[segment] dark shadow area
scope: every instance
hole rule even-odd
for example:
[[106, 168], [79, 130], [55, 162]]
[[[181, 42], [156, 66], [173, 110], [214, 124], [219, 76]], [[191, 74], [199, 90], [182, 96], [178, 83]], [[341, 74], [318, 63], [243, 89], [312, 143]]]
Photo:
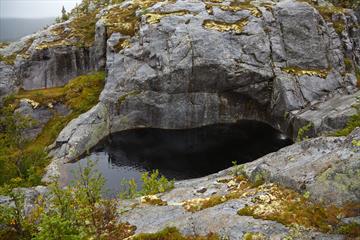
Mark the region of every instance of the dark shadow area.
[[185, 179], [199, 177], [214, 173], [232, 166], [232, 162], [235, 161], [240, 164], [252, 161], [266, 154], [277, 150], [292, 143], [290, 139], [286, 138], [278, 131], [264, 123], [255, 121], [242, 121], [237, 124], [231, 124], [213, 125], [199, 128], [182, 130], [146, 129], [138, 129], [126, 131], [117, 134], [113, 134], [103, 145], [102, 151], [106, 151], [110, 157], [110, 163], [118, 166], [131, 165], [141, 166], [148, 171], [157, 169], [168, 178]]
[[85, 166], [89, 159], [95, 162], [95, 168], [107, 179], [105, 188], [110, 191], [105, 195], [111, 197], [126, 189], [120, 182], [134, 179], [138, 185], [138, 189], [142, 187], [141, 176], [143, 172], [158, 169], [160, 173], [170, 179], [180, 180], [205, 176], [230, 167], [235, 160], [239, 164], [252, 161], [268, 153], [273, 152], [292, 143], [292, 141], [267, 124], [255, 121], [242, 121], [237, 124], [221, 124], [192, 129], [180, 130], [148, 129], [138, 129], [125, 131], [111, 135], [96, 146], [89, 155], [74, 163], [64, 164], [61, 181], [65, 186], [78, 175], [79, 164]]

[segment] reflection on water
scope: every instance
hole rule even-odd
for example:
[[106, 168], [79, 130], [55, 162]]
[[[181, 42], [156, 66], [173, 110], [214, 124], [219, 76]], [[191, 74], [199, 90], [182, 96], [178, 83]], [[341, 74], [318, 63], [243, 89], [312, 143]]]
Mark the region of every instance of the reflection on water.
[[107, 181], [106, 186], [112, 194], [121, 190], [120, 183], [123, 179], [135, 179], [140, 186], [140, 177], [142, 172], [159, 169], [160, 173], [171, 179], [174, 178], [178, 180], [199, 177], [214, 173], [231, 166], [233, 161], [244, 163], [254, 160], [266, 154], [277, 150], [291, 143], [285, 136], [265, 123], [253, 121], [243, 121], [238, 124], [229, 124], [215, 125], [192, 129], [180, 130], [148, 129], [138, 129], [126, 131], [112, 135], [98, 144], [91, 154], [78, 162], [65, 164], [63, 182], [67, 183], [75, 177], [71, 171], [75, 170], [80, 164], [85, 165], [88, 158], [95, 161], [97, 170], [104, 175]]

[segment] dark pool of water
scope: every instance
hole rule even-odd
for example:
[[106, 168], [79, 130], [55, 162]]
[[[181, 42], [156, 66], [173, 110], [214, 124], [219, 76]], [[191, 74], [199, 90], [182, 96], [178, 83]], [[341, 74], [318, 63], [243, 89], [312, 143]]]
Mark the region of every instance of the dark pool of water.
[[292, 143], [291, 141], [278, 131], [266, 124], [254, 121], [243, 121], [237, 124], [231, 124], [213, 125], [199, 128], [183, 130], [145, 129], [138, 129], [126, 131], [112, 135], [100, 143], [92, 151], [90, 155], [75, 163], [65, 164], [64, 171], [64, 182], [67, 183], [75, 177], [72, 171], [76, 171], [80, 164], [84, 165], [90, 159], [96, 162], [96, 167], [105, 177], [107, 181], [106, 186], [112, 194], [121, 190], [120, 183], [123, 179], [135, 179], [141, 186], [140, 177], [143, 172], [158, 169], [160, 173], [168, 178], [177, 180], [201, 177], [231, 167], [233, 161], [237, 161], [239, 164], [249, 162]]

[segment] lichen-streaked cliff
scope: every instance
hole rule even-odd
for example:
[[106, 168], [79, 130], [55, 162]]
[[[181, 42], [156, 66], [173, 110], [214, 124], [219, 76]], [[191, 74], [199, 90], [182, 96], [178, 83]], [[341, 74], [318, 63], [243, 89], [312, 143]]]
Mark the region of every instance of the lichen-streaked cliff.
[[[183, 129], [221, 123], [234, 123], [245, 119], [265, 122], [296, 140], [323, 135], [344, 128], [353, 115], [358, 114], [360, 75], [360, 20], [354, 10], [337, 7], [324, 1], [270, 0], [239, 1], [235, 0], [130, 0], [115, 4], [97, 0], [86, 6], [82, 4], [72, 12], [69, 20], [56, 24], [14, 43], [0, 47], [0, 99], [17, 92], [18, 96], [34, 96], [32, 100], [41, 99], [40, 103], [22, 99], [14, 111], [30, 115], [41, 123], [30, 131], [30, 138], [36, 138], [53, 116], [64, 115], [65, 119], [54, 133], [56, 140], [47, 148], [52, 159], [44, 178], [45, 182], [58, 173], [61, 164], [79, 157], [111, 133], [142, 127], [172, 129]], [[310, 192], [313, 199], [320, 199], [341, 205], [348, 201], [359, 201], [359, 130], [346, 138], [323, 137], [299, 143], [262, 158], [245, 166], [246, 177], [255, 178], [259, 172], [264, 181], [278, 183], [301, 192]], [[243, 225], [244, 216], [233, 216], [234, 209], [251, 202], [251, 198], [222, 202], [217, 208], [208, 210], [207, 214], [186, 212], [179, 204], [192, 198], [187, 195], [204, 185], [218, 193], [225, 189], [213, 183], [214, 176], [205, 179], [180, 183], [180, 194], [186, 191], [187, 200], [171, 194], [163, 196], [170, 204], [158, 211], [157, 207], [141, 207], [129, 210], [127, 220], [139, 226], [138, 231], [157, 231], [164, 227], [167, 220], [185, 232], [201, 234], [210, 230], [224, 231], [224, 235], [258, 231], [276, 240], [289, 231], [283, 224], [254, 219], [251, 227]], [[79, 103], [71, 102], [70, 79], [99, 69], [107, 72], [103, 90], [97, 88], [86, 107], [76, 107], [86, 97], [75, 93]], [[35, 94], [31, 90], [58, 87], [57, 97], [45, 94], [50, 100]], [[319, 239], [344, 239], [339, 235], [330, 236], [309, 232]], [[152, 227], [146, 227], [149, 223], [142, 212], [151, 219], [161, 219]], [[217, 210], [226, 227], [211, 219], [217, 217]], [[80, 81], [83, 90], [93, 87]], [[193, 194], [207, 199], [211, 191], [204, 194]], [[262, 189], [268, 195], [277, 195]], [[233, 221], [224, 221], [231, 215]], [[102, 83], [96, 83], [96, 87], [103, 87]], [[40, 104], [40, 109], [31, 104]], [[227, 175], [224, 171], [218, 177]]]

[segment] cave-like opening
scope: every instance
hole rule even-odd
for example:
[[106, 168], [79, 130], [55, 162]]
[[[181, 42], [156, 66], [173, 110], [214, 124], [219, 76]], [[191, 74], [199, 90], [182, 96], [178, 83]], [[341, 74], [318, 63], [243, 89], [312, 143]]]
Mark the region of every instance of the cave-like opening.
[[[252, 161], [268, 153], [276, 151], [292, 143], [290, 139], [286, 138], [282, 133], [267, 124], [258, 121], [244, 120], [234, 124], [219, 124], [190, 129], [174, 130], [147, 128], [128, 130], [113, 134], [105, 139], [94, 148], [90, 155], [80, 160], [80, 165], [88, 159], [97, 160], [96, 166], [106, 179], [108, 188], [115, 192], [119, 190], [119, 182], [123, 179], [134, 179], [139, 182], [141, 173], [158, 169], [160, 173], [168, 178], [179, 180], [205, 176], [230, 167], [234, 161], [240, 164]], [[66, 164], [66, 173], [77, 167], [78, 163]], [[73, 179], [70, 173], [68, 179]]]

